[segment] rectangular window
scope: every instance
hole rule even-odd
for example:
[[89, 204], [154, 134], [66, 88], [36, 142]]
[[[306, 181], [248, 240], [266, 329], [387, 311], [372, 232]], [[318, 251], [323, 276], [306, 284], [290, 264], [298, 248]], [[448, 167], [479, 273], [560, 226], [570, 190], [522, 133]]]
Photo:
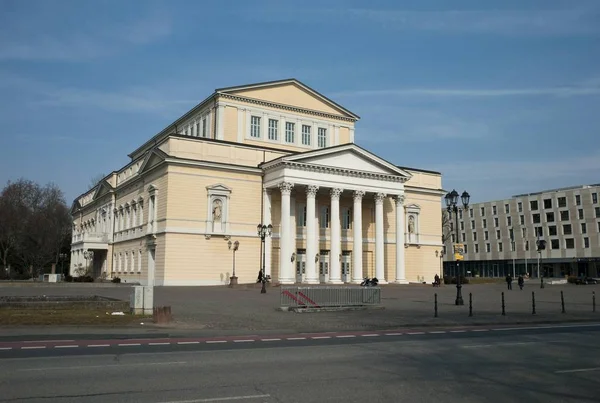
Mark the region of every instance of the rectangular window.
[[475, 229], [475, 221], [473, 220], [471, 220], [471, 229]]
[[502, 242], [499, 242], [498, 245], [498, 251], [501, 252], [503, 251], [503, 246]]
[[306, 206], [300, 205], [298, 208], [298, 215], [297, 226], [300, 227], [306, 227]]
[[514, 242], [511, 242], [511, 251], [514, 252], [516, 251], [516, 246]]
[[458, 211], [459, 215], [459, 219], [463, 219], [463, 211], [461, 210]]
[[327, 147], [327, 129], [323, 128], [318, 128], [318, 146], [319, 148], [323, 148]]
[[500, 239], [501, 237], [501, 235], [500, 230], [496, 230], [496, 239]]
[[563, 234], [566, 235], [571, 235], [572, 233], [572, 228], [570, 224], [565, 224], [567, 225], [563, 225]]
[[278, 121], [274, 119], [269, 119], [268, 122], [268, 139], [271, 140], [277, 141], [278, 139]]
[[547, 213], [546, 214], [546, 221], [549, 222], [554, 222], [555, 219], [554, 212], [549, 212]]
[[295, 123], [291, 122], [286, 122], [286, 126], [285, 131], [286, 129], [285, 136], [285, 141], [288, 143], [294, 143], [295, 139]]
[[544, 199], [543, 204], [544, 202], [544, 208], [547, 209], [551, 209], [552, 207], [552, 199]]
[[480, 214], [482, 217], [485, 216], [485, 207], [481, 207], [480, 209], [480, 213], [482, 214]]
[[472, 207], [470, 210], [469, 208], [469, 217], [472, 218], [473, 218], [474, 215]]
[[465, 254], [468, 253], [468, 246], [466, 243], [464, 246], [464, 252]]
[[575, 195], [575, 199], [576, 203], [577, 206], [581, 205], [581, 196], [579, 195]]
[[305, 145], [311, 145], [311, 127], [307, 125], [302, 125], [302, 144]]
[[525, 241], [525, 250], [528, 251], [529, 251], [529, 241]]
[[482, 223], [483, 228], [487, 228], [487, 221], [488, 220], [484, 219], [483, 218]]
[[494, 217], [494, 226], [497, 227], [499, 226], [498, 218], [496, 217]]
[[257, 116], [251, 116], [251, 128], [250, 133], [251, 137], [258, 138], [260, 138], [260, 124], [261, 118]]
[[486, 252], [488, 252], [488, 254], [491, 250], [490, 243], [486, 243]]
[[475, 232], [473, 232], [473, 241], [477, 241], [477, 233]]
[[520, 224], [523, 225], [525, 224], [525, 220], [524, 215], [520, 215]]
[[321, 208], [320, 227], [321, 228], [329, 228], [329, 207], [327, 206], [325, 206]]
[[351, 229], [352, 215], [352, 210], [349, 208], [345, 208], [347, 209], [343, 209], [342, 218], [342, 229], [348, 230]]
[[564, 207], [566, 207], [566, 197], [558, 197], [558, 206], [559, 208]]
[[475, 249], [475, 253], [479, 253], [479, 248], [478, 244], [476, 244], [474, 245]]
[[461, 221], [460, 224], [460, 230], [463, 231], [464, 231], [464, 222]]
[[574, 244], [574, 239], [572, 238], [566, 238], [565, 241], [566, 249], [574, 249], [575, 245]]
[[505, 213], [508, 214], [510, 213], [510, 208], [509, 204], [505, 204]]
[[507, 226], [512, 226], [512, 219], [509, 215], [507, 218]]
[[495, 215], [497, 214], [497, 208], [494, 204], [494, 206], [492, 206], [492, 210], [494, 216]]
[[589, 248], [589, 239], [588, 237], [584, 237], [584, 248]]
[[535, 225], [536, 224], [541, 222], [540, 215], [541, 214], [533, 214], [532, 217], [532, 221]]
[[597, 193], [592, 193], [592, 202], [593, 204], [597, 204], [598, 202], [598, 200]]
[[489, 235], [488, 231], [484, 231], [484, 240], [487, 240], [485, 241], [489, 240]]
[[207, 124], [207, 120], [205, 117], [202, 121], [202, 137], [206, 138], [207, 136], [208, 138]]
[[534, 201], [530, 201], [530, 209], [536, 211], [534, 210], [538, 210], [538, 201], [536, 200], [532, 200]]
[[522, 202], [518, 202], [518, 212], [522, 212], [523, 209]]
[[512, 240], [510, 241], [514, 241], [514, 232], [512, 228], [510, 229], [509, 230], [509, 238]]
[[557, 227], [554, 225], [548, 227], [549, 236], [556, 236], [557, 234]]
[[542, 235], [543, 237], [543, 228], [541, 227], [535, 227], [535, 233], [536, 235], [541, 237]]
[[465, 233], [462, 233], [462, 237], [461, 235], [462, 241], [463, 243], [466, 242], [466, 237]]
[[578, 209], [578, 215], [579, 219], [584, 219], [584, 210], [582, 209]]
[[595, 216], [596, 218], [600, 218], [600, 207], [595, 207]]
[[551, 249], [558, 249], [560, 248], [559, 241], [558, 239], [552, 239], [551, 242]]
[[569, 211], [567, 210], [560, 212], [561, 221], [568, 221], [569, 219]]
[[196, 137], [200, 136], [200, 122], [197, 122], [196, 124], [195, 133]]
[[581, 232], [582, 234], [586, 234], [587, 232], [587, 227], [586, 223], [581, 223]]

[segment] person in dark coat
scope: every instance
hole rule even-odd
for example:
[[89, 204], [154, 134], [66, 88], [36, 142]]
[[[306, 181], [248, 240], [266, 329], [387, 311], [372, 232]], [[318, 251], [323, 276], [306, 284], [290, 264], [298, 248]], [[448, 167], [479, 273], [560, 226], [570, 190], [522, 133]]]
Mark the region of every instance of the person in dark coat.
[[509, 273], [506, 277], [506, 279], [508, 290], [512, 290], [512, 282], [513, 280], [510, 274]]
[[523, 290], [524, 283], [524, 279], [522, 275], [519, 275], [518, 280], [518, 284], [521, 290]]

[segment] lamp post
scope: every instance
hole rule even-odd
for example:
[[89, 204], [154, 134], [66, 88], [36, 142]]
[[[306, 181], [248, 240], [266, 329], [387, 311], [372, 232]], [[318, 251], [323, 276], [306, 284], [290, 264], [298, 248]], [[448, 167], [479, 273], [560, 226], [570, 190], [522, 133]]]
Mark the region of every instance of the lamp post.
[[458, 208], [458, 202], [459, 194], [454, 190], [445, 195], [445, 199], [447, 210], [450, 215], [454, 212], [455, 216], [455, 240], [454, 251], [456, 264], [457, 280], [457, 293], [455, 303], [455, 305], [464, 305], [464, 303], [461, 292], [461, 281], [459, 261], [462, 260], [462, 250], [459, 251], [457, 245], [459, 241], [459, 229], [458, 214], [459, 210], [467, 212], [470, 196], [465, 190], [460, 196], [463, 206]]
[[228, 248], [233, 251], [233, 264], [232, 275], [230, 278], [230, 282], [229, 286], [232, 287], [238, 284], [238, 278], [235, 273], [235, 261], [236, 263], [235, 254], [236, 252], [239, 248], [239, 241], [232, 242], [230, 239], [228, 242]]
[[266, 285], [265, 264], [265, 239], [267, 236], [271, 236], [272, 232], [272, 224], [267, 225], [261, 224], [257, 224], [257, 231], [258, 235], [261, 239], [262, 259], [261, 280], [262, 284], [261, 293], [266, 293]]
[[542, 239], [540, 239], [540, 235], [538, 232], [538, 238], [536, 242], [537, 250], [538, 254], [537, 267], [537, 274], [540, 279], [541, 284], [541, 288], [544, 288], [543, 275], [544, 277], [543, 272], [541, 274], [540, 272], [540, 268], [541, 256], [542, 250], [546, 250], [546, 241]]
[[440, 261], [440, 283], [442, 283], [444, 277], [443, 276], [443, 263], [444, 251], [443, 249], [439, 251], [436, 250], [436, 257], [438, 257], [439, 255]]
[[65, 253], [59, 253], [59, 258], [61, 261], [61, 275], [64, 276], [64, 261], [67, 257], [68, 255]]

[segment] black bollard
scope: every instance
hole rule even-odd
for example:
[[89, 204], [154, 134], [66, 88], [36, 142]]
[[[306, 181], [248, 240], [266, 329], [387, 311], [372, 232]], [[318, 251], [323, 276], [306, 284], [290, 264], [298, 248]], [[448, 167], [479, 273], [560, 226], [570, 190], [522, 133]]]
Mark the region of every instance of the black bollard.
[[532, 290], [532, 314], [535, 315], [536, 313], [535, 296], [535, 294]]
[[469, 293], [469, 317], [472, 317], [473, 316], [472, 309], [472, 293]]
[[565, 309], [564, 298], [563, 291], [561, 291], [561, 301], [562, 311], [563, 315], [565, 313]]
[[435, 293], [434, 296], [434, 317], [438, 317], [438, 308], [437, 293]]
[[502, 315], [504, 316], [506, 315], [505, 310], [505, 303], [504, 292], [502, 292]]
[[592, 298], [593, 308], [593, 312], [596, 312], [596, 304], [595, 291], [593, 291], [592, 294], [593, 294]]

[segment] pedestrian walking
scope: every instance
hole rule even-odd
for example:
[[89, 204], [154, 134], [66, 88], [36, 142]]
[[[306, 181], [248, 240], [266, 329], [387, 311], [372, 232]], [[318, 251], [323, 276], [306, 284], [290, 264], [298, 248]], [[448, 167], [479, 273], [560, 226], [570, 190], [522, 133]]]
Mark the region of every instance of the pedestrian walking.
[[518, 279], [518, 283], [520, 290], [523, 290], [524, 283], [524, 279], [522, 275], [519, 275]]
[[512, 290], [512, 282], [513, 280], [510, 274], [509, 273], [506, 277], [506, 279], [508, 290]]

